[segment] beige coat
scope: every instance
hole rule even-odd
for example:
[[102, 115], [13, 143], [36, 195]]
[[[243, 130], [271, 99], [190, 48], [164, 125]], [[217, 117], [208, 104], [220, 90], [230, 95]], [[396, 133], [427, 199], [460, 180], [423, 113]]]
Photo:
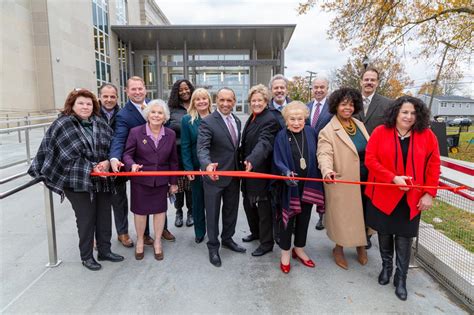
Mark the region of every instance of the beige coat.
[[[366, 236], [362, 204], [361, 189], [359, 185], [345, 184], [324, 184], [325, 196], [326, 213], [324, 217], [324, 224], [327, 230], [327, 234], [330, 239], [337, 244], [346, 247], [353, 247], [366, 245]], [[323, 178], [332, 171], [336, 172], [338, 175], [336, 179], [356, 181], [360, 181], [360, 160], [355, 146], [350, 138], [335, 115], [331, 120], [319, 134], [317, 154], [318, 162]], [[362, 122], [358, 120], [354, 119], [358, 129], [361, 130], [366, 139], [370, 138]]]

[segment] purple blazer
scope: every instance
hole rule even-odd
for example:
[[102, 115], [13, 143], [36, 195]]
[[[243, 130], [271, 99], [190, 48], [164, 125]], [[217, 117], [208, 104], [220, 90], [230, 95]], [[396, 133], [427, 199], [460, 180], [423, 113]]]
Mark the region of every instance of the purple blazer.
[[[146, 124], [135, 127], [130, 130], [123, 155], [123, 160], [126, 171], [131, 171], [132, 164], [138, 164], [143, 165], [142, 171], [178, 171], [178, 159], [176, 143], [176, 136], [173, 130], [165, 127], [165, 134], [160, 141], [157, 148], [153, 141], [146, 133]], [[131, 177], [131, 182], [153, 187], [170, 184], [177, 185], [177, 177], [173, 176], [161, 176], [157, 177], [139, 176]]]

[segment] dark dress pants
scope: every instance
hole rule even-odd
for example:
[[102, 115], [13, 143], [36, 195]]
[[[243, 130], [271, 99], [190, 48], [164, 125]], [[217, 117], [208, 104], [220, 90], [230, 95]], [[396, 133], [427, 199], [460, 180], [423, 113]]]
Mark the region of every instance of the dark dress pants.
[[86, 192], [75, 192], [69, 188], [64, 190], [67, 199], [71, 202], [75, 215], [79, 238], [79, 248], [82, 261], [93, 257], [93, 250], [94, 234], [96, 238], [98, 252], [105, 255], [111, 251], [112, 219], [111, 218], [111, 193], [101, 192], [96, 193], [92, 201], [90, 193]]
[[233, 235], [234, 235], [238, 212], [239, 196], [239, 179], [233, 178], [227, 187], [220, 187], [204, 182], [204, 195], [206, 214], [208, 240], [207, 245], [209, 250], [213, 249], [217, 250], [221, 244], [218, 239], [219, 231], [219, 219], [222, 200], [222, 223], [223, 227], [221, 236], [221, 240], [224, 242], [231, 240]]
[[[290, 250], [291, 246], [291, 239], [293, 233], [294, 235], [294, 247], [305, 247], [306, 243], [307, 235], [308, 228], [311, 216], [311, 210], [313, 205], [301, 201], [301, 213], [296, 215], [289, 219], [286, 229], [282, 226], [280, 230], [280, 238], [279, 245], [282, 250]], [[282, 222], [280, 224], [284, 224]]]
[[199, 238], [205, 235], [206, 231], [206, 220], [205, 211], [204, 194], [202, 178], [201, 176], [195, 176], [195, 180], [191, 181], [192, 193], [192, 211], [194, 223], [195, 236]]
[[182, 213], [184, 212], [182, 210], [184, 206], [185, 200], [186, 202], [186, 206], [188, 210], [188, 214], [193, 212], [192, 211], [192, 192], [190, 191], [184, 191], [175, 194], [176, 196], [175, 207], [177, 211], [175, 212], [183, 214]]
[[264, 249], [268, 249], [273, 248], [274, 241], [273, 240], [273, 225], [272, 208], [270, 200], [270, 196], [268, 196], [267, 200], [259, 201], [253, 204], [250, 201], [248, 197], [244, 197], [243, 202], [244, 209], [246, 214], [251, 234], [259, 238], [260, 240], [260, 247]]
[[126, 189], [126, 181], [120, 182], [115, 182], [115, 187], [116, 193], [112, 195], [111, 199], [114, 217], [115, 224], [117, 235], [128, 234], [128, 201]]

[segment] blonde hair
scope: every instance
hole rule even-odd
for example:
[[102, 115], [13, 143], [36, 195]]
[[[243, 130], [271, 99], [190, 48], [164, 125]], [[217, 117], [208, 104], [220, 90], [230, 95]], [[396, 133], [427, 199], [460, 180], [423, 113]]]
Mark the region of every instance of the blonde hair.
[[137, 81], [141, 82], [145, 87], [145, 83], [144, 81], [141, 77], [137, 76], [133, 76], [129, 78], [126, 82], [126, 88], [130, 87], [129, 86], [130, 81]]
[[270, 94], [268, 88], [266, 87], [262, 84], [258, 84], [250, 88], [248, 95], [248, 102], [250, 103], [252, 96], [258, 93], [262, 95], [267, 104], [270, 99]]
[[290, 111], [302, 111], [305, 118], [306, 119], [308, 118], [310, 113], [309, 112], [308, 107], [303, 103], [299, 101], [293, 101], [291, 102], [283, 108], [282, 113], [282, 115], [285, 121], [286, 121], [290, 113]]
[[208, 112], [211, 113], [212, 103], [211, 98], [209, 93], [206, 89], [202, 88], [198, 88], [192, 94], [189, 107], [187, 111], [188, 113], [191, 117], [190, 123], [193, 124], [193, 123], [199, 116], [198, 112], [195, 106], [195, 102], [198, 97], [200, 97], [205, 96], [208, 100], [209, 105], [208, 106]]

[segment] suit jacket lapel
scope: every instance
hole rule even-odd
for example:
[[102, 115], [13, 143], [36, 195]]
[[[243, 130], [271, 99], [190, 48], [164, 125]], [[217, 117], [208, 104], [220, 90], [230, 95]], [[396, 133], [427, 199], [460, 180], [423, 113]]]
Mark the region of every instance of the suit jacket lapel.
[[[329, 114], [327, 107], [327, 105], [328, 107], [327, 100], [326, 101], [323, 105], [321, 109], [320, 116], [319, 114], [318, 120], [314, 128], [317, 130], [319, 129], [317, 128], [323, 129], [319, 127], [325, 119], [326, 121], [326, 116], [330, 115]], [[314, 103], [313, 101], [313, 105], [314, 107]], [[311, 117], [310, 120], [311, 122]], [[310, 112], [311, 114], [311, 111]]]
[[127, 102], [126, 106], [130, 114], [142, 124], [146, 123], [146, 121], [142, 115], [134, 105], [129, 101], [130, 102]]
[[[370, 103], [367, 111], [367, 115], [365, 116], [364, 114], [363, 120], [365, 123], [369, 119], [376, 110], [378, 103], [378, 94], [374, 94], [373, 99], [372, 97], [371, 103]], [[362, 109], [362, 111], [362, 116], [364, 113]]]
[[[236, 115], [232, 114], [233, 117], [236, 123], [237, 127], [237, 136], [238, 140], [236, 146], [237, 147], [238, 147], [241, 140], [241, 122], [237, 117]], [[230, 132], [229, 135], [230, 137]]]
[[[143, 137], [142, 142], [150, 147], [153, 151], [157, 152], [158, 147], [157, 149], [152, 139], [147, 135], [146, 130], [146, 125], [143, 125], [142, 128], [142, 133]], [[161, 140], [160, 143], [162, 142]]]
[[223, 119], [218, 111], [216, 110], [213, 114], [217, 121], [220, 126], [221, 126], [222, 130], [225, 130], [225, 132], [231, 144], [233, 145], [232, 137], [231, 136], [226, 123]]

